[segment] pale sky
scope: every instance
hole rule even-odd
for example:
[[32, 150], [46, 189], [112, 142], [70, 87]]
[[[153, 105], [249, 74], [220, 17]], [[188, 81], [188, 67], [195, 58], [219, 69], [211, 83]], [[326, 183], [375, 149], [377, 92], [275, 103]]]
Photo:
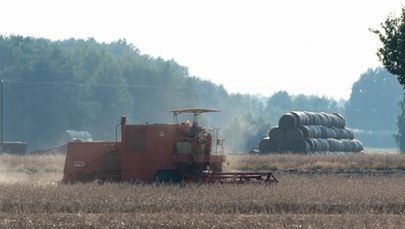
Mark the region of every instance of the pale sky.
[[348, 99], [350, 95], [352, 85], [367, 69], [381, 66], [375, 53], [380, 44], [377, 36], [369, 31], [369, 27], [380, 29], [380, 23], [384, 21], [391, 12], [400, 17], [400, 8], [405, 5], [405, 0], [284, 0], [280, 1], [270, 0], [206, 0], [202, 1], [184, 0], [119, 0], [112, 1], [101, 0], [0, 0], [0, 34], [29, 36], [60, 40], [72, 38], [93, 38], [100, 42], [110, 42], [123, 39], [137, 47], [143, 54], [166, 59], [173, 59], [181, 65], [188, 67], [191, 75], [223, 85], [230, 93], [245, 93], [269, 96], [282, 89], [294, 95], [299, 94], [316, 95]]

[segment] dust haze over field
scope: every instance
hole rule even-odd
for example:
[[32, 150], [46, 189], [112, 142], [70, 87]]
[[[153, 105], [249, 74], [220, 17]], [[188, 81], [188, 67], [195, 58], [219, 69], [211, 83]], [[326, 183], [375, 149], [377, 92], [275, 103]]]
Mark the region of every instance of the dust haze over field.
[[0, 161], [0, 172], [1, 170], [0, 177], [0, 182], [3, 183], [10, 183], [23, 182], [27, 182], [31, 180], [30, 177], [33, 176], [23, 172], [12, 171], [15, 169], [9, 166], [11, 165], [9, 165], [2, 162], [4, 161]]
[[60, 181], [62, 178], [62, 174], [65, 156], [60, 154], [50, 155], [19, 156], [15, 155], [4, 154], [0, 156], [0, 183], [23, 183], [27, 182], [42, 183], [50, 183]]
[[[225, 145], [226, 153], [231, 153], [236, 154], [247, 153], [241, 150], [246, 148], [246, 141], [249, 137], [250, 136], [255, 134], [259, 131], [257, 127], [253, 126], [247, 121], [243, 119], [239, 119], [234, 125], [238, 126], [240, 131], [233, 131], [231, 129], [228, 133], [224, 133], [226, 134], [225, 139]], [[254, 145], [250, 146], [254, 148]], [[258, 143], [259, 142], [259, 138], [257, 142]]]

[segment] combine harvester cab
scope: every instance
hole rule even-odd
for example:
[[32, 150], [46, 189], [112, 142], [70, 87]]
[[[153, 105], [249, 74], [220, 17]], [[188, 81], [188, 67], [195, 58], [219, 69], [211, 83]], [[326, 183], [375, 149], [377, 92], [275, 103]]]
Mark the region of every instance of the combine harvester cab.
[[[223, 144], [225, 140], [218, 137], [218, 129], [208, 131], [198, 125], [198, 116], [203, 113], [220, 111], [211, 109], [182, 109], [173, 111], [173, 124], [150, 124], [126, 125], [126, 117], [121, 117], [121, 141], [85, 142], [68, 142], [64, 172], [63, 183], [73, 183], [79, 181], [83, 182], [96, 180], [105, 181], [143, 182], [141, 183], [158, 182], [178, 183], [183, 182], [225, 182], [229, 181], [242, 182], [255, 180], [270, 183], [277, 181], [271, 173], [222, 173], [222, 166], [225, 159]], [[178, 121], [178, 115], [184, 113], [193, 113], [193, 121], [189, 123]]]

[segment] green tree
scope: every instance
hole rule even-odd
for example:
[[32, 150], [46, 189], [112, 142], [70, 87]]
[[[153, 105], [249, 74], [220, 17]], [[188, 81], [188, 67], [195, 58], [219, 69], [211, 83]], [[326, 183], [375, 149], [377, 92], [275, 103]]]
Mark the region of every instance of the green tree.
[[397, 76], [399, 83], [403, 86], [405, 86], [405, 8], [403, 8], [401, 16], [398, 18], [392, 15], [388, 16], [385, 22], [381, 23], [382, 31], [374, 29], [370, 29], [373, 33], [377, 34], [383, 46], [377, 50], [377, 55], [387, 70], [393, 74]]
[[403, 94], [403, 90], [394, 77], [385, 68], [379, 68], [375, 69], [370, 69], [362, 75], [358, 81], [353, 84], [350, 97], [345, 107], [345, 115], [348, 126], [360, 130], [356, 133], [356, 137], [369, 147], [388, 148], [395, 148], [396, 145], [394, 135], [397, 129], [396, 122], [396, 118], [400, 111], [399, 103]]
[[[405, 8], [402, 8], [402, 12], [400, 17], [396, 17], [390, 14], [385, 21], [381, 24], [382, 30], [370, 29], [373, 33], [377, 34], [383, 46], [377, 50], [377, 55], [387, 70], [391, 73], [397, 76], [397, 79], [404, 89], [405, 87]], [[405, 110], [405, 97], [404, 97], [401, 105], [402, 111], [398, 118], [397, 124], [398, 126], [398, 133], [396, 137], [398, 143], [400, 147], [400, 152], [405, 152], [405, 124], [404, 120]]]
[[379, 68], [375, 69], [369, 69], [368, 71], [361, 75], [360, 79], [353, 84], [350, 97], [345, 107], [345, 116], [350, 127], [360, 129], [377, 131], [384, 130], [395, 130], [396, 128], [395, 120], [400, 111], [399, 103], [403, 93], [400, 85], [396, 81], [392, 74], [390, 74], [385, 68]]
[[289, 92], [284, 91], [280, 91], [275, 93], [267, 100], [267, 106], [268, 108], [277, 107], [285, 111], [285, 112], [291, 109], [292, 107], [292, 99], [288, 93]]
[[334, 99], [330, 99], [324, 96], [321, 97], [313, 95], [305, 95], [301, 94], [296, 96], [293, 100], [293, 104], [294, 110], [308, 111], [319, 112], [331, 112], [329, 113], [335, 112], [340, 113], [340, 111], [337, 105], [337, 103]]

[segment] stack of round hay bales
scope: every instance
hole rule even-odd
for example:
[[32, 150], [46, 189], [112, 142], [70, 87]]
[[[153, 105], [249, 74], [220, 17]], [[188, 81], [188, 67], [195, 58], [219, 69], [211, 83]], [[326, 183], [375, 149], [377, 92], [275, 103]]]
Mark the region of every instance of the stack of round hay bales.
[[345, 127], [346, 123], [344, 118], [341, 114], [334, 113], [297, 111], [285, 113], [279, 120], [279, 125], [271, 129], [268, 136], [260, 141], [259, 148], [260, 153], [277, 152], [313, 153], [322, 153], [327, 154], [341, 152], [359, 152], [363, 150], [363, 146], [361, 142], [355, 139], [353, 131], [350, 129]]

